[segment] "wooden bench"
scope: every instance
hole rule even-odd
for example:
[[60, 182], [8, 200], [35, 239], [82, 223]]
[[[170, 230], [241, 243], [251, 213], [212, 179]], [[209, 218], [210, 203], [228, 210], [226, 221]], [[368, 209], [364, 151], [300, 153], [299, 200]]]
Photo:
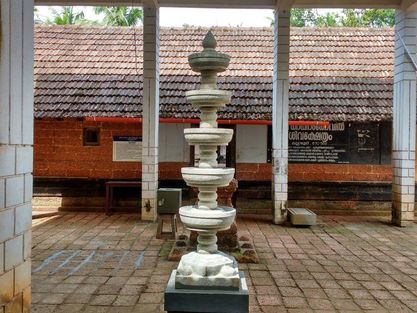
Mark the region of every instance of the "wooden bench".
[[[114, 194], [114, 189], [117, 188], [141, 188], [142, 186], [141, 181], [109, 181], [105, 183], [106, 188], [106, 192], [105, 211], [106, 215], [110, 215], [111, 214], [113, 209], [118, 207], [113, 206]], [[136, 207], [130, 207], [126, 209], [132, 209], [132, 208], [136, 209]]]

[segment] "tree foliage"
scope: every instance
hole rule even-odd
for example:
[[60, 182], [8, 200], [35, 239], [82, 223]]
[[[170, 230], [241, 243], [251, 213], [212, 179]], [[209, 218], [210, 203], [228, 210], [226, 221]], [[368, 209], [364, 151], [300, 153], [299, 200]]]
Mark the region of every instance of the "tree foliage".
[[295, 8], [291, 10], [291, 14], [290, 21], [291, 26], [300, 27], [312, 26], [312, 24], [314, 24], [315, 17], [316, 15], [315, 10], [309, 9], [303, 9]]
[[64, 25], [87, 24], [91, 21], [86, 20], [82, 11], [75, 11], [73, 7], [71, 6], [64, 6], [58, 11], [54, 9], [51, 9], [52, 17], [52, 18], [47, 19], [46, 24]]
[[395, 22], [395, 10], [391, 9], [344, 9], [343, 11], [344, 17], [341, 22], [343, 26], [352, 27], [390, 27], [394, 26]]
[[337, 13], [331, 12], [327, 12], [326, 14], [322, 15], [317, 14], [314, 20], [314, 26], [321, 27], [333, 27], [340, 26], [340, 17]]
[[97, 14], [103, 14], [104, 16], [102, 20], [97, 23], [108, 26], [133, 26], [137, 25], [143, 21], [143, 13], [142, 9], [138, 8], [131, 7], [117, 6], [111, 7], [95, 7], [94, 11]]
[[[341, 14], [334, 12], [319, 13], [319, 11], [314, 9], [307, 9], [293, 8], [291, 11], [291, 18], [290, 20], [291, 26], [298, 27], [336, 27], [340, 26], [351, 27], [392, 27], [395, 23], [395, 10], [391, 9], [346, 9], [342, 10]], [[270, 17], [271, 25], [275, 22]]]

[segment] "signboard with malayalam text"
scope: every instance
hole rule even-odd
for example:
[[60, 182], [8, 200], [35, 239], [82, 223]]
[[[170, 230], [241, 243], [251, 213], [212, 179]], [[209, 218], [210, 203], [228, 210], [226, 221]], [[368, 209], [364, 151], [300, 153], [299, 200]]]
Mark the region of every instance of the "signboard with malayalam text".
[[113, 136], [113, 162], [142, 162], [142, 137], [138, 136]]
[[380, 160], [379, 133], [379, 125], [376, 123], [363, 123], [333, 122], [326, 129], [318, 126], [293, 125], [289, 126], [289, 162], [294, 163], [326, 163], [343, 164], [356, 163], [379, 164]]

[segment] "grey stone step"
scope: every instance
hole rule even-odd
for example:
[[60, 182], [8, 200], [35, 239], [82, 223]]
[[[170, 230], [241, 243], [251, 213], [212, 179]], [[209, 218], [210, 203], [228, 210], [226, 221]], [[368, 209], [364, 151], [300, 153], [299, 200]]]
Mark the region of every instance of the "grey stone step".
[[316, 224], [316, 214], [310, 210], [305, 208], [289, 208], [288, 211], [288, 218], [291, 224], [295, 226], [311, 226]]

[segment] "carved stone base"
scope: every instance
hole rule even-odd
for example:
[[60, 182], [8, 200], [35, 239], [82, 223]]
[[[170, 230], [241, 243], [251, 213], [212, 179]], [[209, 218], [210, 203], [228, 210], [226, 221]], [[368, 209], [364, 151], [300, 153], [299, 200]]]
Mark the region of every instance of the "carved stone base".
[[183, 256], [178, 266], [175, 278], [175, 288], [180, 289], [202, 289], [231, 290], [238, 290], [240, 281], [237, 261], [232, 256], [219, 252], [210, 254], [204, 253], [192, 252]]
[[175, 288], [175, 281], [176, 271], [174, 270], [171, 274], [164, 296], [164, 309], [169, 313], [178, 313], [182, 312], [197, 313], [203, 312], [210, 313], [249, 313], [249, 295], [243, 271], [239, 273], [240, 277], [240, 288], [237, 290], [209, 290], [187, 289], [179, 289]]

